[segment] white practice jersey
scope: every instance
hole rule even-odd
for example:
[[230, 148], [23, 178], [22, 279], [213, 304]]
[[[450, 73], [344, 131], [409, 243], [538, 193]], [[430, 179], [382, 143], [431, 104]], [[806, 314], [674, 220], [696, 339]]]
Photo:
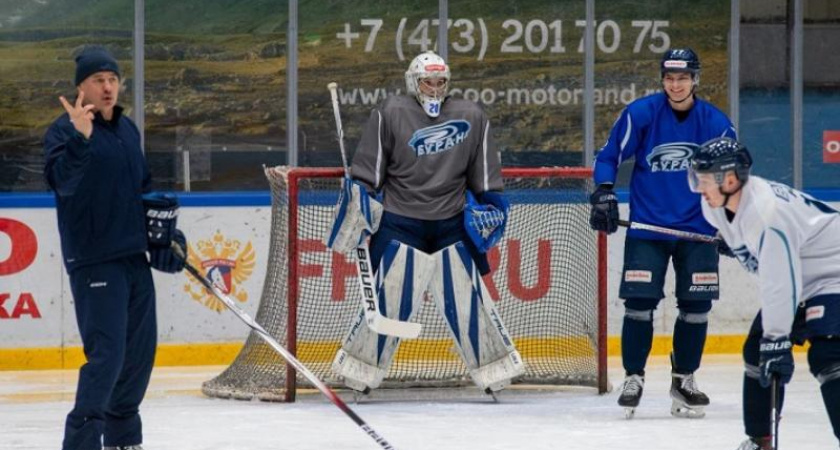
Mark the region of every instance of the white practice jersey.
[[751, 176], [743, 189], [738, 211], [730, 223], [723, 208], [711, 208], [706, 201], [702, 201], [703, 214], [708, 222], [715, 226], [745, 268], [758, 276], [764, 337], [775, 338], [790, 335], [795, 313], [799, 304], [819, 295], [840, 293], [840, 213], [824, 203], [786, 185]]

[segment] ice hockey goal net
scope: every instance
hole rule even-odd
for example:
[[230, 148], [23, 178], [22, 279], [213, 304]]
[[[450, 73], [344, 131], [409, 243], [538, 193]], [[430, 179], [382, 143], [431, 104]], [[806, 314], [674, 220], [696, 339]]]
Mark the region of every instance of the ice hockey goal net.
[[[488, 255], [494, 271], [484, 279], [528, 369], [515, 383], [591, 386], [606, 392], [606, 239], [590, 229], [588, 195], [591, 190], [591, 170], [583, 168], [504, 169], [505, 192], [512, 206], [505, 237]], [[329, 366], [360, 304], [355, 265], [351, 257], [330, 251], [321, 241], [330, 224], [343, 173], [342, 169], [327, 169], [274, 167], [265, 169], [272, 195], [272, 230], [266, 278], [256, 319], [267, 331], [329, 385], [340, 385]], [[427, 298], [415, 319], [424, 325], [420, 338], [402, 342], [382, 388], [398, 387], [471, 385], [465, 367], [454, 350], [444, 322], [435, 309], [434, 302]], [[203, 384], [202, 391], [212, 397], [293, 401], [298, 387], [309, 385], [253, 332], [232, 364], [223, 373]]]

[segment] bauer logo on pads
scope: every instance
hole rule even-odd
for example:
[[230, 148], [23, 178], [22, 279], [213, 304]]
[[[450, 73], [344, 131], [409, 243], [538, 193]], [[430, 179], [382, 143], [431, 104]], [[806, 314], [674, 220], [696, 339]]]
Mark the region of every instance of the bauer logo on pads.
[[[221, 232], [217, 231], [210, 239], [196, 241], [195, 247], [189, 244], [188, 253], [188, 261], [193, 267], [200, 268], [208, 279], [225, 294], [231, 298], [243, 303], [248, 300], [248, 294], [241, 286], [251, 275], [254, 269], [256, 258], [255, 251], [250, 241], [244, 243], [235, 239], [226, 238]], [[184, 285], [184, 290], [196, 301], [217, 312], [221, 312], [226, 306], [193, 278], [189, 278], [189, 283]]]
[[652, 272], [643, 270], [627, 270], [624, 277], [625, 282], [637, 282], [650, 283], [652, 280]]

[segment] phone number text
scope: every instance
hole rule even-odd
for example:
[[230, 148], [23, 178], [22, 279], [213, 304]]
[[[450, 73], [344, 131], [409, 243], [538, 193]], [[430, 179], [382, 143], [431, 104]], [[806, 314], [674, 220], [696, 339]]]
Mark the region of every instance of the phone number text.
[[[569, 23], [559, 19], [548, 22], [541, 19], [534, 19], [526, 22], [518, 19], [507, 19], [501, 23], [501, 31], [494, 34], [502, 36], [499, 53], [563, 54], [568, 52], [569, 41], [575, 39], [577, 53], [583, 53], [585, 20], [574, 20], [575, 36], [570, 36]], [[630, 31], [625, 30], [614, 20], [595, 21], [595, 42], [597, 50], [606, 54], [614, 53], [632, 42], [632, 52], [636, 54], [646, 50], [655, 53], [662, 53], [670, 47], [670, 37], [667, 31], [669, 20], [634, 20], [630, 22]], [[394, 37], [395, 52], [402, 62], [407, 51], [410, 55], [424, 51], [437, 48], [436, 31], [439, 25], [439, 19], [421, 19], [415, 24], [403, 17], [399, 22]], [[473, 19], [448, 19], [447, 27], [455, 34], [448, 44], [452, 51], [462, 54], [475, 54], [477, 60], [483, 60], [487, 54], [490, 34], [486, 21], [481, 18]], [[377, 40], [385, 24], [382, 18], [361, 18], [358, 29], [349, 22], [344, 23], [343, 29], [335, 34], [348, 50], [363, 42], [365, 52], [371, 52], [380, 44]]]

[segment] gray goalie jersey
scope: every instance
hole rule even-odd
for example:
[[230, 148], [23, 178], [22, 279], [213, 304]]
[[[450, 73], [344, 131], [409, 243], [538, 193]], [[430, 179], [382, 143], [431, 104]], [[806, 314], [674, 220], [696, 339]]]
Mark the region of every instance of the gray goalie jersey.
[[384, 192], [384, 210], [400, 215], [423, 220], [436, 220], [447, 219], [463, 212], [467, 188], [477, 194], [487, 191], [499, 191], [503, 189], [500, 159], [492, 139], [487, 118], [482, 108], [476, 103], [461, 99], [449, 98], [443, 103], [441, 114], [435, 118], [428, 117], [413, 96], [391, 96], [373, 110], [364, 130], [351, 167], [352, 177], [372, 190]]

